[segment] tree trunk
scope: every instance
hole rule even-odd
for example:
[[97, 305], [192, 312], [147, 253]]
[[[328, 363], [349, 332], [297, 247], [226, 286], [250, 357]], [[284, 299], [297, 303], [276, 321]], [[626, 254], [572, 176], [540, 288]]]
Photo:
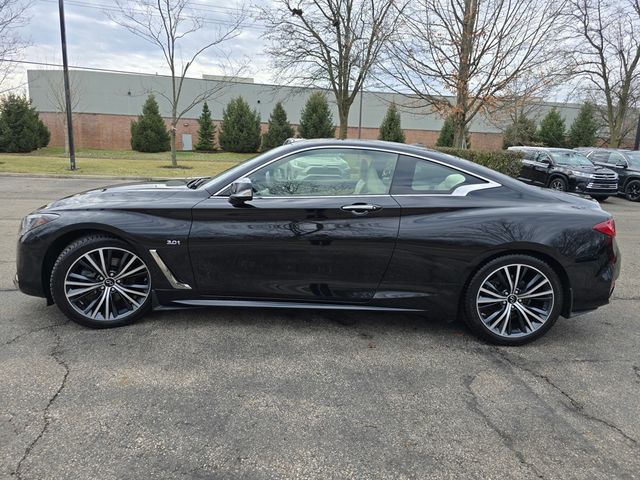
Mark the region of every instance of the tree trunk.
[[343, 139], [347, 138], [348, 127], [348, 123], [349, 107], [344, 105], [341, 109], [339, 106], [339, 133], [338, 138]]
[[177, 167], [178, 165], [177, 161], [176, 138], [176, 125], [172, 122], [170, 133], [171, 155], [171, 163], [172, 167]]
[[479, 7], [477, 0], [465, 0], [462, 34], [460, 42], [460, 56], [459, 60], [455, 110], [453, 115], [454, 135], [453, 144], [454, 148], [467, 149], [466, 134], [466, 129], [467, 123], [466, 116], [469, 109], [469, 88], [470, 66], [471, 58], [474, 46], [474, 29]]
[[453, 146], [454, 148], [465, 149], [469, 146], [467, 146], [466, 135], [467, 131], [466, 117], [464, 113], [460, 112], [453, 115], [453, 125], [454, 131]]

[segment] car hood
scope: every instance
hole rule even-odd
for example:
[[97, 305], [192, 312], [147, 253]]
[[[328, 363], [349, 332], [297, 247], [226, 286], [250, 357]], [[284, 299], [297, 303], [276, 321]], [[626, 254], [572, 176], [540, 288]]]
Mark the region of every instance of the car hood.
[[596, 165], [590, 166], [580, 166], [560, 165], [562, 167], [572, 171], [587, 173], [615, 173], [614, 171], [608, 168]]
[[91, 209], [117, 208], [126, 205], [130, 207], [159, 207], [165, 204], [169, 206], [184, 203], [184, 198], [192, 198], [194, 205], [202, 196], [209, 196], [205, 189], [189, 189], [186, 180], [168, 180], [160, 181], [122, 184], [103, 187], [82, 192], [57, 200], [47, 205], [42, 209], [53, 210]]

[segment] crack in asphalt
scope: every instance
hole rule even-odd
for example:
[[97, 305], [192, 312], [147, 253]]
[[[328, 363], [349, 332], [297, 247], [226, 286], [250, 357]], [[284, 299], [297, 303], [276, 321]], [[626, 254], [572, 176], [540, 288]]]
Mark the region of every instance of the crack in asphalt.
[[626, 433], [618, 426], [608, 421], [595, 416], [585, 411], [585, 406], [575, 399], [568, 393], [564, 391], [561, 387], [555, 384], [549, 377], [524, 366], [510, 358], [507, 354], [496, 347], [491, 349], [491, 350], [510, 365], [546, 382], [550, 386], [566, 398], [569, 402], [575, 412], [587, 419], [604, 425], [616, 432], [625, 439], [637, 446], [638, 441]]
[[32, 334], [45, 330], [53, 328], [67, 324], [69, 320], [58, 324], [49, 325], [37, 328], [38, 329], [28, 331], [18, 335], [14, 337], [6, 342], [1, 345], [3, 346], [7, 346], [14, 343], [19, 340]]
[[68, 364], [61, 358], [59, 349], [61, 344], [61, 338], [55, 327], [60, 325], [52, 325], [46, 328], [50, 328], [56, 338], [56, 342], [52, 350], [50, 355], [56, 362], [60, 366], [64, 369], [63, 378], [58, 388], [45, 407], [43, 413], [44, 424], [40, 432], [27, 447], [24, 453], [20, 459], [13, 473], [19, 480], [22, 479], [22, 465], [29, 456], [37, 444], [45, 434], [51, 422], [51, 417], [49, 412], [51, 407], [64, 389], [70, 372]]
[[478, 377], [479, 372], [472, 376], [466, 375], [463, 379], [464, 384], [471, 396], [465, 402], [470, 410], [483, 419], [486, 424], [499, 436], [506, 448], [514, 454], [519, 462], [533, 472], [538, 478], [543, 479], [545, 478], [536, 467], [525, 459], [523, 452], [517, 449], [513, 440], [510, 436], [499, 428], [482, 409], [477, 395], [473, 390], [472, 385], [473, 381]]

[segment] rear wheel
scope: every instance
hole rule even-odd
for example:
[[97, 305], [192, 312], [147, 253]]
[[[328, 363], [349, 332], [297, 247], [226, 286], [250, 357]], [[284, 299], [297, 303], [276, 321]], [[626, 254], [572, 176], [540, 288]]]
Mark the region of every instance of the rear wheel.
[[625, 195], [628, 200], [636, 202], [640, 200], [640, 180], [632, 180], [628, 182], [625, 188]]
[[500, 257], [485, 264], [472, 278], [465, 296], [465, 318], [468, 325], [474, 333], [493, 343], [505, 345], [521, 345], [534, 340], [545, 334], [556, 321], [560, 314], [563, 296], [562, 287], [559, 277], [549, 265], [538, 258], [527, 255], [514, 254]]
[[566, 191], [567, 189], [567, 182], [561, 177], [555, 177], [553, 178], [552, 178], [549, 184], [549, 188], [559, 191]]
[[50, 281], [50, 287], [53, 300], [68, 317], [79, 324], [96, 328], [114, 327], [132, 323], [149, 309], [151, 300], [151, 278], [147, 265], [133, 250], [131, 246], [121, 240], [103, 235], [94, 235], [79, 239], [65, 248], [58, 258], [53, 268]]

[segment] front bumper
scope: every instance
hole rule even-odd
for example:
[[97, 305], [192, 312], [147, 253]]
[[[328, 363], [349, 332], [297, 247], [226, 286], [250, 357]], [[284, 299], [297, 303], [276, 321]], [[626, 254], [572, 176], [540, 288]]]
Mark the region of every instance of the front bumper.
[[617, 181], [587, 180], [575, 180], [574, 187], [574, 191], [577, 193], [582, 193], [592, 195], [616, 195], [618, 190], [618, 185]]

